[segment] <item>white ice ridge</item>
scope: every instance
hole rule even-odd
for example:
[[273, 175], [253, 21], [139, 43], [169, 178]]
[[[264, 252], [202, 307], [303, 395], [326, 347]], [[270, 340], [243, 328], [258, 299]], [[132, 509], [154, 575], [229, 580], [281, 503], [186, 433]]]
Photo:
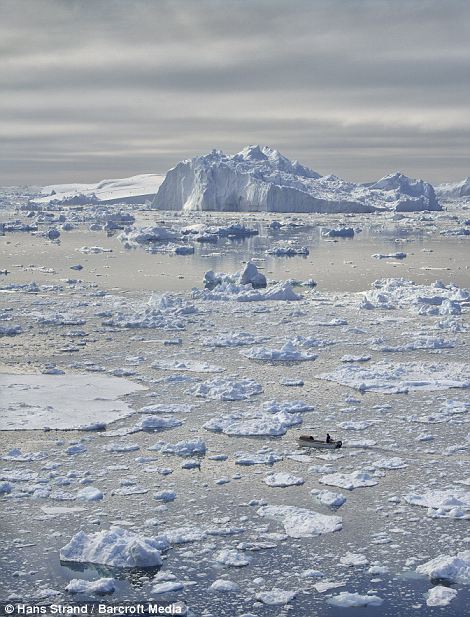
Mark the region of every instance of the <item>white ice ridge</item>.
[[164, 175], [150, 174], [141, 174], [127, 178], [103, 180], [93, 184], [64, 184], [44, 186], [41, 190], [42, 195], [33, 199], [32, 203], [45, 205], [49, 204], [60, 203], [72, 205], [110, 203], [142, 203], [153, 199], [164, 179]]
[[2, 374], [0, 376], [0, 387], [3, 391], [0, 400], [0, 430], [27, 430], [48, 428], [55, 429], [77, 429], [97, 421], [106, 424], [134, 413], [126, 402], [119, 400], [120, 396], [147, 389], [145, 387], [122, 378], [91, 374], [39, 375]]
[[289, 160], [277, 151], [267, 147], [249, 146], [231, 157], [215, 149], [209, 154], [180, 162], [168, 172], [153, 201], [153, 207], [161, 210], [218, 211], [313, 212], [335, 213], [344, 212], [372, 212], [377, 210], [416, 211], [441, 209], [431, 185], [421, 180], [415, 180], [398, 173], [392, 174], [371, 185], [363, 185], [345, 181], [333, 175], [322, 176], [297, 162]]
[[162, 565], [161, 551], [168, 550], [169, 545], [165, 538], [157, 538], [145, 537], [118, 527], [111, 527], [110, 529], [90, 534], [81, 531], [74, 535], [68, 544], [60, 550], [60, 560], [81, 563], [93, 563], [122, 568], [154, 567]]

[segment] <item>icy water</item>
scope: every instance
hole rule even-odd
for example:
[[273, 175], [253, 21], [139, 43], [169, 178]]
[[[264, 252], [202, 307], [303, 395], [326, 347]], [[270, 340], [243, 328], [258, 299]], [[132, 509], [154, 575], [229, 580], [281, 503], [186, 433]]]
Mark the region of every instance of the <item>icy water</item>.
[[[62, 234], [60, 244], [21, 232], [0, 238], [7, 275], [2, 277], [0, 325], [20, 328], [2, 338], [3, 373], [33, 373], [62, 371], [66, 374], [120, 376], [145, 387], [122, 398], [136, 412], [97, 431], [2, 431], [0, 483], [10, 483], [0, 500], [2, 537], [0, 599], [64, 602], [97, 598], [89, 593], [74, 597], [64, 589], [71, 579], [115, 578], [116, 590], [103, 601], [184, 600], [193, 615], [327, 617], [345, 614], [380, 616], [438, 615], [464, 617], [470, 603], [469, 582], [437, 581], [416, 573], [416, 567], [438, 557], [470, 550], [470, 428], [468, 346], [470, 297], [462, 288], [470, 286], [468, 239], [442, 235], [451, 219], [398, 221], [356, 217], [347, 224], [363, 230], [352, 240], [327, 241], [320, 236], [320, 224], [273, 231], [263, 216], [242, 221], [258, 228], [261, 234], [243, 241], [224, 240], [197, 248], [194, 256], [151, 254], [142, 249], [125, 250], [118, 238], [84, 228]], [[172, 537], [161, 568], [129, 570], [87, 563], [64, 563], [59, 552], [80, 529], [90, 536], [113, 525], [146, 537]], [[251, 256], [270, 280], [316, 279], [317, 288], [294, 287], [302, 297], [294, 301], [239, 301], [239, 297], [192, 295], [189, 289], [200, 286], [204, 270], [235, 272]], [[342, 518], [340, 531], [296, 537], [302, 521], [289, 533], [280, 519], [262, 516], [264, 505], [301, 507], [301, 520], [313, 513]], [[344, 447], [335, 452], [302, 451], [295, 440], [302, 433], [327, 434], [343, 439]], [[380, 606], [338, 608], [328, 603], [342, 592], [376, 595], [384, 601]], [[310, 248], [309, 257], [267, 257], [264, 250], [285, 239]], [[161, 445], [203, 439], [207, 452], [186, 457], [160, 451]], [[426, 606], [427, 593], [438, 582], [456, 589], [458, 595], [445, 607]], [[350, 489], [326, 482], [329, 475], [363, 473], [373, 485]], [[388, 286], [371, 293], [370, 282], [383, 277], [405, 277], [420, 286]], [[269, 487], [264, 479], [277, 472], [303, 479], [303, 485]], [[337, 509], [322, 503], [311, 491], [342, 493], [347, 501]], [[154, 590], [161, 576], [171, 578], [183, 584], [182, 590], [159, 596]], [[275, 588], [294, 594], [287, 604], [271, 605], [259, 601]], [[217, 559], [221, 550], [236, 550], [249, 564], [233, 567]], [[83, 501], [77, 494], [89, 485], [104, 493], [100, 501]], [[111, 247], [114, 252], [87, 256], [74, 250], [83, 246]], [[406, 260], [375, 260], [372, 253], [407, 252]], [[141, 423], [154, 417], [180, 425], [149, 429]], [[224, 592], [209, 589], [219, 579], [236, 583], [239, 588]], [[259, 391], [243, 396], [243, 378], [259, 384]], [[294, 400], [314, 407], [296, 414], [289, 408]], [[50, 380], [50, 405], [56, 401], [54, 375], [43, 375]], [[4, 411], [13, 404], [6, 387], [0, 401]], [[175, 491], [174, 502], [155, 499], [162, 491]], [[39, 404], [32, 392], [23, 399], [33, 412]], [[364, 556], [362, 564], [347, 565], [348, 553]], [[156, 216], [140, 212], [138, 224], [154, 223]], [[292, 343], [291, 357], [278, 354], [288, 340]], [[327, 580], [332, 588], [322, 592], [314, 586]], [[35, 280], [39, 288], [14, 287]], [[85, 266], [79, 273], [68, 268], [77, 262]], [[143, 413], [141, 408], [159, 404], [164, 407]], [[370, 306], [365, 309], [360, 291], [366, 292]], [[259, 462], [270, 453], [274, 458], [272, 464]], [[200, 467], [184, 468], [189, 459]], [[448, 287], [431, 285], [438, 278]], [[161, 304], [160, 292], [171, 292]], [[148, 305], [151, 290], [159, 293]], [[333, 217], [324, 226], [336, 227]]]
[[[125, 250], [117, 237], [118, 233], [109, 238], [104, 233], [79, 230], [63, 233], [59, 243], [45, 243], [43, 238], [29, 236], [26, 243], [24, 233], [9, 234], [0, 240], [1, 267], [11, 271], [14, 281], [47, 283], [58, 277], [76, 276], [87, 282], [96, 282], [107, 289], [116, 288], [135, 290], [181, 291], [200, 286], [205, 272], [210, 269], [219, 272], [233, 272], [239, 269], [241, 261], [252, 257], [270, 279], [283, 280], [290, 278], [299, 280], [314, 279], [322, 289], [330, 291], [362, 291], [378, 278], [403, 277], [426, 283], [440, 279], [466, 285], [469, 278], [470, 251], [468, 238], [450, 238], [440, 235], [434, 224], [384, 221], [376, 222], [374, 216], [347, 219], [347, 225], [362, 229], [353, 238], [333, 239], [322, 237], [322, 230], [337, 225], [335, 218], [313, 224], [307, 216], [295, 217], [293, 227], [274, 230], [269, 228], [269, 222], [250, 215], [236, 217], [239, 221], [259, 231], [259, 235], [244, 239], [220, 238], [217, 244], [196, 244], [195, 254], [190, 256], [169, 255], [162, 253], [151, 254], [141, 249]], [[308, 247], [309, 256], [278, 257], [265, 254], [267, 249], [286, 242]], [[175, 216], [163, 218], [152, 213], [139, 213], [138, 225], [175, 224]], [[83, 255], [79, 251], [80, 247], [96, 245], [113, 251], [109, 253]], [[407, 259], [374, 259], [373, 254], [392, 254], [397, 252], [407, 252]], [[208, 224], [230, 222], [229, 216], [216, 215], [211, 219], [207, 215], [203, 218]], [[79, 275], [69, 269], [77, 262], [84, 266]]]

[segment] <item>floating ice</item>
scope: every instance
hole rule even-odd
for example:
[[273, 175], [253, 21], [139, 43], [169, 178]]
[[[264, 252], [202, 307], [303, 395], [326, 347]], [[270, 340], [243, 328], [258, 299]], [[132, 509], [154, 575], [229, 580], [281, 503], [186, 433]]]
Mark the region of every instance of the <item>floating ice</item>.
[[251, 563], [251, 559], [246, 555], [236, 550], [231, 550], [225, 549], [216, 554], [214, 558], [217, 562], [227, 566], [236, 567], [241, 567], [249, 565]]
[[412, 362], [408, 363], [390, 363], [382, 361], [372, 365], [364, 366], [350, 365], [339, 367], [330, 373], [322, 373], [318, 378], [336, 382], [356, 389], [362, 392], [381, 392], [387, 394], [404, 393], [416, 390], [440, 390], [452, 388], [465, 388], [470, 387], [470, 368], [467, 364], [455, 362], [439, 363]]
[[233, 581], [231, 581], [224, 579], [218, 579], [213, 582], [209, 588], [210, 591], [219, 592], [238, 592], [240, 589], [239, 585]]
[[233, 401], [238, 400], [245, 400], [252, 396], [259, 394], [263, 391], [262, 386], [253, 380], [245, 378], [244, 379], [228, 378], [215, 378], [211, 380], [197, 385], [192, 392], [198, 397], [207, 398], [217, 400]]
[[204, 455], [206, 451], [206, 446], [203, 440], [196, 439], [196, 440], [181, 441], [173, 444], [162, 442], [148, 448], [151, 450], [156, 450], [161, 452], [164, 454], [172, 454], [183, 457], [190, 457], [196, 455]]
[[335, 486], [349, 490], [352, 490], [356, 488], [373, 486], [378, 484], [378, 481], [366, 472], [359, 471], [355, 471], [349, 474], [343, 473], [338, 473], [328, 474], [320, 477], [319, 482], [323, 484]]
[[0, 385], [3, 391], [0, 404], [0, 430], [25, 430], [49, 428], [56, 429], [78, 429], [84, 424], [96, 421], [99, 417], [101, 422], [109, 423], [129, 415], [134, 411], [124, 402], [117, 398], [136, 391], [146, 390], [144, 386], [132, 382], [125, 379], [93, 374], [39, 375], [0, 374]]
[[437, 585], [430, 590], [427, 595], [426, 604], [431, 607], [436, 606], [441, 607], [449, 605], [451, 601], [455, 598], [458, 592], [454, 589], [440, 585]]
[[151, 367], [161, 370], [180, 371], [209, 373], [217, 373], [222, 372], [226, 369], [217, 366], [211, 365], [205, 362], [190, 360], [162, 360], [153, 362]]
[[266, 337], [261, 337], [245, 332], [233, 332], [231, 333], [223, 334], [213, 337], [206, 338], [202, 341], [204, 346], [213, 347], [235, 347], [259, 344], [260, 343], [266, 340]]
[[462, 488], [453, 487], [446, 489], [430, 489], [421, 494], [407, 494], [404, 498], [407, 503], [428, 508], [428, 512], [430, 516], [452, 518], [470, 518], [470, 492]]
[[284, 487], [301, 485], [305, 482], [303, 478], [289, 473], [281, 472], [277, 472], [269, 475], [264, 478], [264, 483], [271, 487]]
[[324, 515], [305, 508], [300, 508], [293, 506], [272, 506], [268, 505], [262, 507], [257, 510], [257, 514], [262, 517], [273, 519], [280, 522], [283, 526], [287, 535], [294, 538], [313, 537], [322, 534], [338, 531], [342, 529], [342, 521], [341, 517], [332, 515]]
[[276, 588], [272, 588], [271, 590], [267, 591], [258, 592], [255, 597], [260, 602], [266, 605], [271, 606], [281, 606], [285, 605], [289, 603], [296, 597], [297, 593], [296, 591], [287, 590]]
[[346, 501], [346, 497], [340, 493], [336, 493], [326, 490], [321, 490], [313, 489], [311, 492], [321, 503], [330, 507], [337, 508], [343, 505]]
[[60, 550], [60, 560], [82, 563], [95, 563], [114, 567], [123, 568], [153, 567], [162, 565], [161, 552], [169, 547], [165, 539], [144, 537], [119, 527], [112, 527], [108, 530], [105, 530], [91, 534], [87, 534], [82, 531], [73, 536], [70, 542]]
[[346, 566], [350, 567], [361, 566], [365, 566], [369, 564], [369, 562], [365, 555], [356, 553], [348, 552], [340, 558], [340, 564]]
[[356, 607], [379, 606], [383, 603], [383, 599], [375, 595], [361, 595], [357, 593], [342, 592], [337, 595], [332, 597], [327, 600], [329, 605], [346, 608]]
[[82, 500], [89, 501], [98, 501], [103, 499], [103, 493], [98, 489], [92, 486], [88, 486], [80, 490], [77, 494], [77, 498]]
[[416, 568], [416, 572], [420, 574], [427, 575], [431, 580], [440, 579], [454, 583], [470, 585], [470, 550], [466, 550], [458, 553], [454, 556], [446, 555], [441, 555], [425, 563], [420, 565]]
[[318, 357], [316, 354], [305, 353], [298, 350], [291, 341], [287, 341], [280, 349], [271, 349], [264, 347], [255, 347], [251, 349], [240, 351], [241, 355], [251, 359], [264, 361], [277, 362], [300, 362], [314, 360]]
[[137, 424], [135, 426], [133, 430], [136, 431], [161, 431], [171, 429], [182, 425], [184, 423], [180, 420], [172, 417], [166, 418], [159, 416], [154, 415], [150, 415], [145, 417]]
[[90, 581], [82, 579], [72, 579], [65, 588], [66, 591], [73, 594], [81, 593], [86, 594], [105, 594], [115, 592], [115, 580], [112, 578], [101, 578], [97, 580]]
[[243, 413], [233, 414], [213, 418], [203, 425], [206, 430], [214, 432], [221, 432], [228, 435], [241, 436], [279, 436], [285, 434], [289, 428], [302, 423], [301, 417], [297, 415], [284, 412], [279, 412], [275, 414], [271, 414], [256, 412], [247, 412]]

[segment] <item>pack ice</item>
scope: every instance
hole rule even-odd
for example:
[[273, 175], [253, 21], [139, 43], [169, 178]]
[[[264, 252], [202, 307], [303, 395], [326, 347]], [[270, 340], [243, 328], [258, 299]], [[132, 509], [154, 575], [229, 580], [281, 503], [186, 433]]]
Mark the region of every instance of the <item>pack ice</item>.
[[257, 511], [257, 514], [262, 517], [279, 521], [283, 526], [287, 535], [293, 538], [298, 538], [311, 537], [327, 533], [331, 533], [342, 529], [342, 521], [341, 517], [333, 515], [324, 515], [308, 509], [291, 506], [278, 506], [269, 505], [260, 507]]
[[345, 181], [333, 175], [323, 176], [295, 161], [290, 161], [276, 150], [255, 145], [247, 147], [232, 157], [214, 149], [210, 154], [183, 161], [168, 171], [153, 201], [152, 207], [163, 210], [206, 211], [219, 211], [310, 212], [335, 213], [346, 212], [366, 213], [381, 210], [412, 211], [441, 209], [431, 185], [421, 180], [415, 180], [398, 173], [392, 174], [371, 185], [362, 185]]

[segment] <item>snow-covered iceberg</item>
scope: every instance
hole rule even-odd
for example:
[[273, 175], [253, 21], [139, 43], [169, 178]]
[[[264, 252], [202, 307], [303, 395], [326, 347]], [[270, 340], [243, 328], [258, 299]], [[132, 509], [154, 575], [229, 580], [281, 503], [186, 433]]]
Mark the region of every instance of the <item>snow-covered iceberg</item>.
[[416, 211], [441, 209], [431, 185], [421, 180], [411, 179], [399, 173], [392, 174], [371, 185], [362, 185], [345, 181], [333, 175], [323, 176], [295, 161], [291, 161], [278, 152], [266, 146], [262, 147], [256, 145], [247, 147], [231, 157], [216, 149], [209, 154], [182, 161], [169, 170], [153, 201], [153, 207], [162, 210], [205, 211], [319, 212], [324, 213], [373, 212], [377, 210]]

